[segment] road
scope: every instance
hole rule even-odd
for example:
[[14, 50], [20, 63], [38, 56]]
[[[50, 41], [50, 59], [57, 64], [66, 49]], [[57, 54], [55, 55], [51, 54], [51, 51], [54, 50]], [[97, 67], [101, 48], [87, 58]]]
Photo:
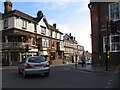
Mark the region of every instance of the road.
[[13, 68], [3, 69], [2, 74], [2, 87], [5, 88], [117, 88], [118, 86], [118, 77], [117, 73], [96, 73], [83, 71], [70, 69], [74, 65], [61, 65], [59, 66], [52, 66], [51, 68], [50, 75], [47, 77], [46, 77], [39, 75], [34, 75], [30, 76], [27, 78], [23, 78], [21, 74], [20, 76], [17, 72], [17, 69]]

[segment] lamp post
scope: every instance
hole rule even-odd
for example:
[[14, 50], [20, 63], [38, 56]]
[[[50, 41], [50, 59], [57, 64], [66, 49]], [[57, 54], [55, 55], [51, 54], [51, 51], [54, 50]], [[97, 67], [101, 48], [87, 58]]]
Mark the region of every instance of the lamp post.
[[109, 23], [107, 19], [107, 29], [106, 33], [107, 35], [106, 48], [106, 71], [108, 71], [108, 66], [109, 54], [109, 31], [108, 30], [109, 26], [108, 28]]
[[77, 68], [77, 54], [75, 52], [75, 68]]

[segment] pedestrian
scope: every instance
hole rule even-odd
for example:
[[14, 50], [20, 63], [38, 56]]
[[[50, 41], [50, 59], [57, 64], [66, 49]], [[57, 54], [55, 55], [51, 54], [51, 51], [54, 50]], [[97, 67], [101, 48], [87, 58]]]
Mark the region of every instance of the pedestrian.
[[85, 59], [83, 55], [81, 58], [82, 64], [81, 62], [82, 67], [83, 67], [85, 63]]

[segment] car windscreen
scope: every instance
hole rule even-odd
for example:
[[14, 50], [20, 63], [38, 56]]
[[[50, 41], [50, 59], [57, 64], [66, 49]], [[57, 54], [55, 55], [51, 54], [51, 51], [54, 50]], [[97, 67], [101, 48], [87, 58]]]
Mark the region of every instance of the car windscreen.
[[28, 60], [28, 62], [38, 63], [45, 62], [45, 57], [41, 57], [43, 56], [39, 57], [30, 57]]

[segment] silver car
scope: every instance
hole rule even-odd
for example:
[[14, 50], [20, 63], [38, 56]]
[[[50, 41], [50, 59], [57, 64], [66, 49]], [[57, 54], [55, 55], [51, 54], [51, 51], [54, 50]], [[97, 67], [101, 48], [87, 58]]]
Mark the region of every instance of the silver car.
[[18, 66], [18, 72], [21, 73], [25, 78], [27, 75], [34, 74], [45, 74], [43, 75], [48, 76], [50, 71], [50, 69], [48, 61], [45, 60], [45, 57], [41, 56], [35, 56], [31, 57], [26, 58], [26, 59], [22, 64], [21, 62]]

